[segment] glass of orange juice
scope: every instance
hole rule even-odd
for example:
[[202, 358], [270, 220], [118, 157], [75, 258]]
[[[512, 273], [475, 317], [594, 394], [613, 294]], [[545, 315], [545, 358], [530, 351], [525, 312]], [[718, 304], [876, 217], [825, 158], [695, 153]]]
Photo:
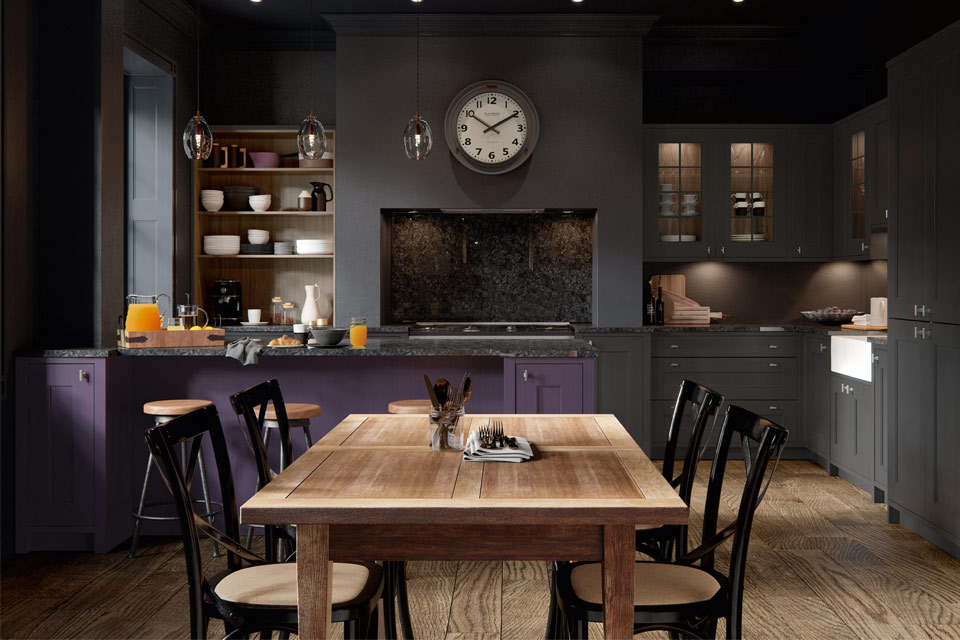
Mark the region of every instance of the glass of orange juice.
[[351, 321], [349, 333], [350, 335], [350, 341], [354, 348], [364, 348], [367, 340], [367, 332], [366, 319], [362, 317], [353, 317]]

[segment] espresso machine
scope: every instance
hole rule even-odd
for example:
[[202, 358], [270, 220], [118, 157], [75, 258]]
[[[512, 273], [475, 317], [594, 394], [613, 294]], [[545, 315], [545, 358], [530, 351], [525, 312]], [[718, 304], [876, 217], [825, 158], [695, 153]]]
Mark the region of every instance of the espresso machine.
[[215, 316], [219, 318], [221, 326], [238, 326], [242, 318], [242, 300], [241, 283], [237, 280], [225, 280], [215, 280], [213, 295]]

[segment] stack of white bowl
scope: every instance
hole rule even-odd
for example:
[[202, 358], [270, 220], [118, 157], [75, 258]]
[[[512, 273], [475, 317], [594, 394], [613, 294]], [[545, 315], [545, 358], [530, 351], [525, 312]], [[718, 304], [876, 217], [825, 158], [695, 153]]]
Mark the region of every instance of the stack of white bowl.
[[237, 255], [240, 250], [240, 235], [208, 235], [203, 237], [204, 253], [208, 255], [223, 256]]
[[268, 243], [270, 234], [268, 230], [250, 229], [247, 232], [249, 243], [259, 245]]
[[265, 211], [270, 207], [272, 199], [271, 194], [264, 194], [260, 195], [253, 195], [249, 196], [249, 203], [251, 208], [255, 211]]
[[224, 192], [220, 190], [201, 190], [201, 203], [206, 211], [219, 211], [222, 207], [224, 203]]
[[316, 255], [329, 254], [333, 253], [333, 240], [327, 239], [300, 239], [296, 241], [296, 253], [300, 255]]

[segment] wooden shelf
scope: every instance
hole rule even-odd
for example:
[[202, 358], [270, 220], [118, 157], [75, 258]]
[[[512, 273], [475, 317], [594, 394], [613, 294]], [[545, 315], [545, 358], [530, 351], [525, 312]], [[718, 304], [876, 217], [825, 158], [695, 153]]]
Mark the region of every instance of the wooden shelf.
[[284, 168], [201, 168], [197, 170], [202, 173], [248, 173], [271, 174], [334, 174], [334, 168], [306, 168], [294, 167]]
[[201, 254], [197, 257], [201, 259], [225, 259], [229, 260], [238, 259], [330, 259], [334, 258], [334, 254], [329, 254], [310, 255], [290, 254], [283, 254], [279, 255], [273, 254], [242, 254], [227, 256], [221, 256]]
[[283, 211], [265, 211], [261, 212], [255, 211], [197, 211], [198, 215], [205, 216], [283, 216], [310, 217], [317, 217], [332, 216], [336, 213], [332, 211], [321, 212]]

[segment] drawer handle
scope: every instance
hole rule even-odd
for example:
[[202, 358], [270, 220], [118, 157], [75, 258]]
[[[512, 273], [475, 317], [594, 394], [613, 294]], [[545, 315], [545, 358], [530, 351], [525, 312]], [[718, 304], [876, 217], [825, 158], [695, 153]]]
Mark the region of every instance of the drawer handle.
[[771, 411], [775, 411], [779, 410], [779, 407], [775, 405], [770, 405], [767, 409]]
[[675, 368], [680, 366], [679, 364], [675, 362], [671, 362], [670, 365], [670, 367], [674, 367]]
[[767, 365], [770, 367], [779, 367], [779, 364], [774, 362], [772, 362]]
[[83, 382], [89, 379], [89, 374], [83, 370], [82, 369], [78, 371], [78, 380], [79, 382]]
[[668, 347], [671, 349], [678, 349], [680, 348], [679, 345], [675, 344], [672, 344]]
[[822, 343], [819, 346], [819, 351], [822, 352], [826, 350], [827, 349], [827, 345]]
[[778, 349], [779, 347], [779, 346], [775, 344], [772, 344], [768, 345], [769, 350], [770, 349]]
[[529, 381], [529, 373], [527, 369], [525, 369], [522, 374], [523, 381], [525, 382]]

